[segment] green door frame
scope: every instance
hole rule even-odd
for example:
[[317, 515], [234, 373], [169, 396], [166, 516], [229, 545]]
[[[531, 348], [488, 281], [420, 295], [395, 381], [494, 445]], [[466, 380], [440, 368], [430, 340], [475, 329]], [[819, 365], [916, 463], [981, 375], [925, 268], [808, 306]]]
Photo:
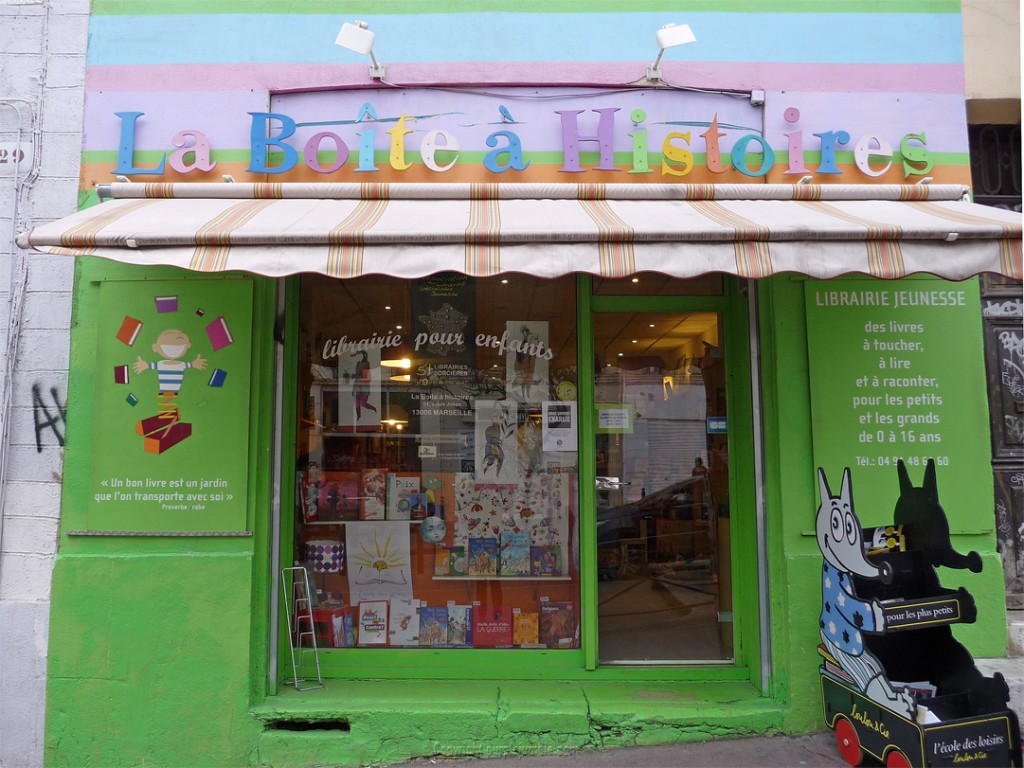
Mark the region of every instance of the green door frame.
[[[761, 686], [761, 654], [758, 585], [757, 518], [755, 493], [753, 400], [747, 302], [742, 299], [740, 280], [725, 276], [722, 296], [627, 296], [593, 295], [590, 275], [578, 275], [578, 388], [581, 401], [592, 402], [595, 383], [593, 365], [584, 363], [594, 359], [593, 332], [595, 312], [715, 311], [721, 313], [724, 325], [727, 368], [728, 446], [730, 465], [740, 469], [730, 472], [730, 519], [733, 525], [732, 546], [734, 637], [734, 658], [732, 669], [748, 669], [751, 682]], [[598, 670], [598, 627], [595, 463], [596, 437], [593, 409], [580, 407], [579, 412], [580, 434], [580, 526], [582, 614], [581, 619], [581, 642], [586, 670]], [[696, 664], [695, 668], [702, 667], [714, 678], [714, 668]]]

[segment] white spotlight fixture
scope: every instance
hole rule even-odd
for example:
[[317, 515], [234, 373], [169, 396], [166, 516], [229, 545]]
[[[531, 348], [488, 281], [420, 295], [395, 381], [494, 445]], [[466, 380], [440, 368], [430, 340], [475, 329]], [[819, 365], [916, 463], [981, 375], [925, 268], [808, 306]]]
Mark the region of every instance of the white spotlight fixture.
[[375, 33], [368, 29], [368, 24], [364, 21], [357, 21], [353, 23], [344, 23], [335, 41], [336, 45], [362, 55], [367, 55], [371, 58], [370, 73], [371, 78], [381, 80], [385, 79], [385, 69], [383, 64], [378, 63], [372, 50], [375, 37]]
[[666, 49], [696, 42], [696, 38], [688, 24], [677, 25], [673, 24], [666, 24], [656, 34], [656, 39], [660, 50], [655, 62], [647, 68], [647, 79], [653, 81], [661, 81], [660, 61]]

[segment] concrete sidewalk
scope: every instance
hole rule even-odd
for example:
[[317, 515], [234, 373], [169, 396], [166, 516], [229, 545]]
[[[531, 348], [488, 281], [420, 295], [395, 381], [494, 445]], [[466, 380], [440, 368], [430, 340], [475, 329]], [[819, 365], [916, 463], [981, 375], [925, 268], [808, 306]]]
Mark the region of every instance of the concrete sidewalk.
[[401, 764], [409, 768], [424, 768], [431, 765], [440, 768], [567, 768], [571, 767], [606, 768], [826, 768], [848, 765], [839, 755], [833, 732], [796, 736], [765, 736], [723, 739], [709, 742], [612, 749], [600, 751], [583, 751], [560, 755], [527, 756], [477, 759], [451, 758], [424, 758]]

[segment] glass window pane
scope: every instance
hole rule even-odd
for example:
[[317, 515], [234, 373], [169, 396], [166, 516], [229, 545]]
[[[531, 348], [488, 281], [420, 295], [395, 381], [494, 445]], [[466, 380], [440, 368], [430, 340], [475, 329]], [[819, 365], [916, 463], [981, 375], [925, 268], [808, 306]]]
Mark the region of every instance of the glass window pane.
[[318, 592], [316, 619], [325, 647], [579, 647], [577, 499], [575, 279], [546, 280], [514, 275], [479, 280], [447, 272], [411, 282], [377, 276], [342, 281], [311, 275], [300, 278], [300, 311], [294, 560], [309, 567]]

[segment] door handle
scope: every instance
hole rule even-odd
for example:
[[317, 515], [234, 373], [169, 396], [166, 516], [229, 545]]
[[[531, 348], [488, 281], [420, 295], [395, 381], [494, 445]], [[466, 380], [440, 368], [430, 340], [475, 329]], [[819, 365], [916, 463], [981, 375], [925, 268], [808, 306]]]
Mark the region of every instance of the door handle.
[[612, 490], [631, 485], [631, 482], [627, 481], [619, 481], [618, 478], [608, 477], [596, 477], [596, 486], [598, 490]]

